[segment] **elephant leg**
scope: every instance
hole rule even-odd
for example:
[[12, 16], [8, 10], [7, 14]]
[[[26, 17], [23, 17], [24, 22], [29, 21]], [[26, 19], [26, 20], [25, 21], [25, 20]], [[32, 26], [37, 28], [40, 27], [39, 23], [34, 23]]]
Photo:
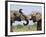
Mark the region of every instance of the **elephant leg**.
[[42, 30], [41, 21], [38, 21], [37, 24], [37, 30]]

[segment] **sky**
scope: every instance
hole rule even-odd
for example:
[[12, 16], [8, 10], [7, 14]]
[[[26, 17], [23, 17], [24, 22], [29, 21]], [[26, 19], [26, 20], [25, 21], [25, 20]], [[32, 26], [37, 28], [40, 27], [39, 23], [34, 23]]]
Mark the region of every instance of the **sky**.
[[29, 5], [22, 5], [10, 4], [10, 10], [11, 10], [15, 11], [13, 10], [19, 11], [19, 9], [22, 9], [22, 12], [27, 15], [31, 13], [32, 11], [41, 12], [42, 12], [42, 7], [41, 6]]

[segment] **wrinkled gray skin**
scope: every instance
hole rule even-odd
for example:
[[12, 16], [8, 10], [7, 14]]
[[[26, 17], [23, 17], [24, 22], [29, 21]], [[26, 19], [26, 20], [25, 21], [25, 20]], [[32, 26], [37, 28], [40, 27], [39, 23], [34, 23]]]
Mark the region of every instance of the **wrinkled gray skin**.
[[37, 22], [37, 30], [42, 30], [42, 23], [41, 25], [42, 21], [42, 17], [40, 13], [36, 13], [36, 15], [35, 16], [31, 16], [31, 20], [33, 20], [33, 22]]
[[[12, 30], [12, 23], [15, 21], [21, 21], [21, 18], [20, 17], [22, 16], [16, 17], [16, 14], [14, 12], [11, 16], [11, 21], [10, 19], [11, 23], [11, 32]], [[24, 23], [23, 22], [24, 26], [28, 25], [29, 22], [25, 15], [22, 13], [22, 9], [19, 9], [19, 13], [26, 19], [24, 19], [27, 23], [26, 24]]]
[[26, 23], [22, 23], [25, 25], [28, 25], [29, 22], [25, 15], [22, 13], [22, 9], [19, 9], [19, 13], [21, 14], [19, 17], [15, 17], [16, 15], [17, 14], [13, 13], [13, 18], [11, 15], [11, 26], [13, 22], [16, 21], [21, 21], [22, 19], [21, 20], [21, 15], [25, 18], [24, 20], [28, 23], [24, 24]]

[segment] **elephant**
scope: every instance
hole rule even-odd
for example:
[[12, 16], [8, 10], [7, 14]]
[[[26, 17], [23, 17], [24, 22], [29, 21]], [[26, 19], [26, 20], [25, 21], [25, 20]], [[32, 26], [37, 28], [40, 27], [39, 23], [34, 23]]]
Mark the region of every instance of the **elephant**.
[[37, 22], [37, 30], [42, 30], [42, 17], [41, 13], [37, 12], [36, 13], [32, 13], [31, 15], [31, 19], [29, 19], [34, 21], [32, 22]]
[[11, 30], [12, 32], [12, 23], [16, 21], [20, 21], [24, 19], [27, 23], [26, 24], [24, 23], [23, 22], [24, 26], [28, 25], [29, 22], [26, 16], [22, 13], [22, 9], [19, 9], [19, 12], [14, 12], [12, 13], [11, 11], [10, 18]]

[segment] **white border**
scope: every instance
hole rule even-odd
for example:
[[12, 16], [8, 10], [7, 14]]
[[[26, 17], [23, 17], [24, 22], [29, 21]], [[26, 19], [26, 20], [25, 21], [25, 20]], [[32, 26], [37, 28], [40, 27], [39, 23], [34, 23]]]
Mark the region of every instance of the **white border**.
[[[31, 34], [40, 33], [44, 33], [44, 4], [36, 4], [28, 3], [24, 3], [12, 2], [8, 2], [8, 35], [13, 35], [24, 34]], [[25, 32], [10, 32], [10, 4], [14, 4], [23, 5], [31, 5], [42, 6], [42, 31], [37, 31]]]

